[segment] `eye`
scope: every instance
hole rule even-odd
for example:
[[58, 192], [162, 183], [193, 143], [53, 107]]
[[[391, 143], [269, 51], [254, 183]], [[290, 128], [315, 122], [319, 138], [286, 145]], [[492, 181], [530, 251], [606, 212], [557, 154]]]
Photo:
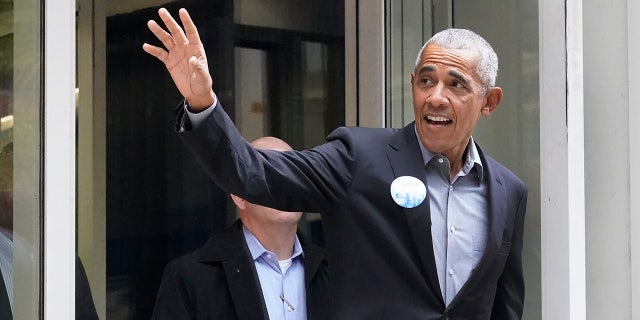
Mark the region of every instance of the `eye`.
[[451, 83], [451, 87], [452, 86], [456, 88], [463, 88], [465, 87], [463, 83], [457, 80], [455, 80]]
[[421, 77], [420, 79], [419, 77], [418, 83], [422, 86], [427, 86], [432, 84], [433, 82], [431, 78], [429, 77]]

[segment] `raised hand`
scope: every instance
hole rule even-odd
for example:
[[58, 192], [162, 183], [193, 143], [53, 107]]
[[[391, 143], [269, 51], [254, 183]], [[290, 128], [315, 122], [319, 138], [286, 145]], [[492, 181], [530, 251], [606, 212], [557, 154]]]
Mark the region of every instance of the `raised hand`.
[[213, 104], [215, 97], [212, 87], [213, 83], [208, 67], [205, 51], [196, 28], [186, 9], [179, 9], [179, 15], [184, 31], [164, 7], [157, 12], [169, 32], [166, 31], [153, 20], [148, 21], [147, 26], [162, 43], [166, 49], [145, 43], [143, 45], [143, 50], [164, 63], [180, 93], [184, 96], [191, 110], [195, 112], [201, 111]]

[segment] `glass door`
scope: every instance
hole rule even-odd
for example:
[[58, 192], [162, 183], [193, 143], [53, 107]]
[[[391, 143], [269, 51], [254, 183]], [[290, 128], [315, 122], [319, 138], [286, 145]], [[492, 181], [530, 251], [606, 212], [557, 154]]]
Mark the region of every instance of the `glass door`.
[[[178, 139], [174, 131], [175, 114], [173, 109], [182, 100], [162, 64], [141, 50], [142, 42], [155, 43], [155, 38], [145, 25], [149, 19], [158, 19], [157, 10], [162, 5], [175, 15], [179, 7], [186, 7], [197, 26], [206, 49], [214, 79], [215, 91], [227, 111], [248, 139], [261, 135], [276, 135], [298, 149], [322, 142], [328, 132], [344, 122], [344, 1], [308, 1], [286, 0], [267, 3], [261, 0], [183, 1], [130, 1], [78, 0], [78, 160], [77, 239], [78, 255], [84, 264], [98, 314], [101, 319], [150, 319], [163, 270], [169, 261], [199, 248], [212, 233], [223, 228], [236, 219], [234, 203], [206, 175]], [[316, 215], [309, 213], [299, 227], [318, 243], [322, 241], [320, 225]]]
[[41, 313], [42, 291], [41, 253], [42, 185], [42, 99], [41, 34], [41, 14], [39, 1], [23, 1], [4, 0], [0, 2], [0, 273], [0, 319], [37, 319]]

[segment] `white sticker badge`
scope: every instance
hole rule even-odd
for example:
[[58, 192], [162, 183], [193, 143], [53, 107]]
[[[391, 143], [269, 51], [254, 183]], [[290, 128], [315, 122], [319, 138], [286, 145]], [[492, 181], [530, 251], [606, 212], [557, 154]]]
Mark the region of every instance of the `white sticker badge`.
[[423, 182], [416, 178], [411, 176], [402, 176], [395, 179], [390, 186], [390, 192], [393, 199], [397, 204], [405, 208], [413, 208], [421, 204], [426, 197], [427, 190]]

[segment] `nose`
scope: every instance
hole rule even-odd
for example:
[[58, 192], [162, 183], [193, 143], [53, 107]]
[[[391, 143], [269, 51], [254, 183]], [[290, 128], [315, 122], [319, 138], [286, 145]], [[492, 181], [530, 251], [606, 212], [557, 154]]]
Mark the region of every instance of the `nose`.
[[442, 83], [438, 83], [437, 85], [433, 86], [427, 96], [426, 103], [435, 107], [443, 107], [449, 105], [449, 100], [447, 96], [446, 89]]

